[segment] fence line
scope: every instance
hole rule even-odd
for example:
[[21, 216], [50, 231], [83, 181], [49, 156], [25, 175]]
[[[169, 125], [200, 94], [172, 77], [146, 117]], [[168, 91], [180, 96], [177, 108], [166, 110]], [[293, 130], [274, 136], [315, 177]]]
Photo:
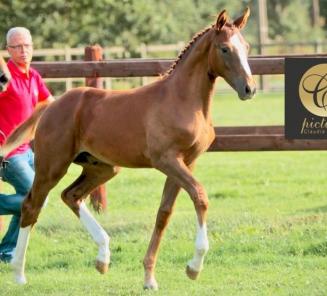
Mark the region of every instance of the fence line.
[[[327, 140], [291, 140], [285, 139], [284, 126], [255, 126], [253, 127], [215, 127], [216, 136], [215, 140], [208, 151], [268, 151], [291, 150], [327, 150]], [[53, 78], [61, 78], [84, 77], [94, 78], [105, 77], [128, 77], [155, 76], [165, 71], [170, 65], [173, 60], [165, 59], [126, 59], [124, 60], [116, 60], [93, 62], [95, 61], [85, 62], [80, 61], [62, 62], [34, 62], [33, 65], [44, 77]], [[254, 74], [284, 74], [284, 66], [285, 56], [272, 57], [267, 56], [263, 57], [250, 57], [249, 62]], [[326, 57], [327, 54], [319, 55], [305, 55], [313, 58]]]
[[[73, 56], [84, 56], [84, 47], [76, 48], [65, 47], [56, 49], [55, 48], [37, 49], [34, 50], [34, 57], [68, 57], [71, 61]], [[185, 46], [185, 42], [179, 42], [175, 44], [165, 44], [151, 45], [141, 44], [140, 46], [136, 47], [135, 52], [139, 53], [141, 57], [147, 58], [149, 54], [154, 53], [158, 53], [171, 52], [175, 53], [181, 50]], [[320, 53], [324, 52], [324, 48], [327, 47], [327, 42], [319, 41], [312, 42], [277, 42], [262, 44], [261, 47], [265, 48], [302, 47], [309, 47], [313, 50], [310, 50], [311, 53]], [[107, 47], [103, 48], [104, 55], [107, 59], [111, 57], [111, 55], [116, 55], [121, 58], [127, 51], [124, 47], [118, 46], [114, 46], [112, 47]], [[1, 49], [0, 54], [5, 57], [9, 57], [7, 51]], [[251, 47], [256, 50], [260, 46], [254, 43]]]
[[[32, 66], [38, 70], [44, 78], [60, 78], [83, 77], [144, 77], [157, 76], [165, 72], [170, 66], [173, 60], [169, 59], [117, 59], [115, 60], [111, 60], [95, 62], [89, 61], [91, 62], [74, 61], [68, 62], [33, 62]], [[288, 55], [283, 57], [279, 56], [249, 57], [249, 63], [253, 74], [259, 75], [274, 74], [284, 74], [284, 65], [285, 57], [289, 57], [294, 56], [298, 57], [300, 55]], [[319, 57], [326, 57], [327, 54], [321, 54], [319, 55], [301, 55], [304, 57], [318, 58]]]
[[327, 150], [327, 140], [291, 140], [285, 139], [285, 135], [284, 126], [239, 126], [237, 127], [215, 127], [216, 138], [210, 147], [208, 151], [282, 151], [317, 150]]
[[[62, 48], [34, 49], [34, 60], [58, 60], [67, 61], [82, 60], [84, 55], [84, 48], [75, 48], [66, 47]], [[141, 58], [148, 58], [157, 54], [172, 53], [171, 56], [176, 56], [179, 51], [184, 48], [185, 44], [183, 41], [175, 44], [170, 44], [148, 45], [142, 44], [135, 49], [135, 52], [138, 53]], [[278, 42], [265, 44], [261, 45], [262, 48], [266, 48], [268, 53], [273, 48], [277, 49], [278, 54], [279, 53], [284, 51], [279, 48], [287, 48], [289, 53], [289, 48], [306, 47], [310, 48], [309, 52], [316, 53], [322, 53], [327, 47], [327, 42], [316, 41], [314, 42], [292, 42], [284, 43]], [[124, 47], [115, 46], [103, 48], [103, 56], [106, 61], [113, 58], [121, 58], [126, 56], [127, 52]], [[66, 90], [73, 88], [73, 82], [82, 82], [84, 79], [76, 78], [58, 79], [48, 78], [46, 82], [64, 82]], [[112, 88], [112, 80], [108, 77], [104, 79], [106, 88]], [[148, 79], [146, 76], [142, 76], [141, 81], [143, 86], [148, 83]], [[0, 54], [5, 57], [9, 57], [7, 51], [1, 50]], [[259, 49], [259, 45], [255, 44], [252, 47], [256, 53]]]

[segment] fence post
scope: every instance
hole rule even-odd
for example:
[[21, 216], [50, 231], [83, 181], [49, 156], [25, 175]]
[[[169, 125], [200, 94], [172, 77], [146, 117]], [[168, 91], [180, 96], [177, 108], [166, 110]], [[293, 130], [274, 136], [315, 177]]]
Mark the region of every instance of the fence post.
[[324, 52], [322, 50], [322, 43], [320, 39], [316, 40], [315, 39], [314, 46], [314, 52], [317, 54]]
[[[107, 206], [106, 193], [105, 185], [103, 184], [99, 186], [90, 194], [91, 202], [95, 210], [99, 211], [101, 210], [105, 210]], [[95, 45], [93, 46], [87, 46], [85, 49], [85, 53], [84, 60], [87, 61], [98, 61], [102, 60], [103, 51], [101, 47], [99, 45]], [[99, 88], [103, 88], [103, 79], [95, 76], [96, 77], [87, 77], [85, 81], [85, 83], [87, 86]]]
[[[108, 77], [107, 76], [104, 80], [104, 88], [109, 89], [113, 88], [112, 87], [112, 79]], [[104, 59], [107, 60], [110, 58], [110, 51], [107, 47], [104, 51]]]
[[[258, 0], [258, 19], [259, 23], [258, 40], [258, 54], [261, 55], [265, 54], [265, 44], [266, 46], [268, 39], [269, 41], [268, 34], [268, 26], [267, 5], [267, 1], [265, 0]], [[267, 90], [267, 83], [268, 81], [265, 76], [261, 75], [260, 74], [259, 80], [260, 85], [260, 89], [264, 91]]]
[[[70, 48], [67, 45], [65, 48], [65, 61], [70, 61], [72, 60]], [[70, 90], [72, 87], [72, 78], [67, 78], [66, 81], [66, 91]]]
[[[140, 50], [141, 58], [145, 58], [143, 59], [147, 58], [147, 47], [143, 42], [140, 46]], [[141, 77], [141, 81], [142, 85], [143, 86], [147, 84], [148, 84], [148, 78], [146, 77]]]

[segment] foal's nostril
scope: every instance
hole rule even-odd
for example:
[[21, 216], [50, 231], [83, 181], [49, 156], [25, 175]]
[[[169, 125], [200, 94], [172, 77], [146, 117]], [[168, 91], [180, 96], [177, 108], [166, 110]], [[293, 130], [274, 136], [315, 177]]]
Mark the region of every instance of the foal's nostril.
[[249, 86], [247, 85], [245, 88], [245, 92], [247, 95], [251, 94], [251, 90]]

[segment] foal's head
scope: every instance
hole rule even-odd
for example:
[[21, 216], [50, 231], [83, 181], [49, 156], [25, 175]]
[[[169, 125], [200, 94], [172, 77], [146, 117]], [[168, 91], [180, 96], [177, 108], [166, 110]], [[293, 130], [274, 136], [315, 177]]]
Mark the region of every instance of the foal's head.
[[227, 22], [227, 14], [225, 10], [218, 15], [217, 20], [213, 28], [214, 33], [212, 34], [213, 38], [209, 52], [209, 74], [215, 77], [220, 76], [224, 78], [237, 92], [240, 99], [244, 100], [252, 98], [256, 91], [255, 83], [247, 60], [249, 48], [249, 44], [244, 39], [240, 32], [241, 29], [246, 25], [250, 12], [251, 11], [247, 8], [243, 14], [232, 23]]

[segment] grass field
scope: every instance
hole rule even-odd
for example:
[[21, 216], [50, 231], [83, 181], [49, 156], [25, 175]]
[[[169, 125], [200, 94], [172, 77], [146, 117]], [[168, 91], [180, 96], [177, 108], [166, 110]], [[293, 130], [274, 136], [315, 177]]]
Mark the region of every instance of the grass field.
[[[190, 281], [184, 273], [186, 262], [193, 256], [195, 233], [195, 213], [189, 197], [183, 192], [179, 196], [176, 209], [162, 243], [156, 272], [160, 290], [154, 293], [143, 291], [143, 269], [142, 262], [151, 234], [162, 191], [164, 176], [153, 170], [135, 170], [125, 169], [107, 185], [109, 208], [107, 213], [97, 217], [111, 237], [112, 261], [108, 275], [99, 275], [92, 265], [98, 249], [72, 213], [60, 200], [60, 192], [78, 175], [79, 167], [72, 166], [69, 173], [51, 193], [47, 207], [42, 212], [37, 225], [32, 234], [27, 256], [27, 275], [29, 282], [25, 287], [16, 286], [12, 281], [12, 275], [8, 265], [0, 264], [0, 295], [146, 295], [150, 294], [163, 295], [327, 295], [327, 203], [326, 162], [327, 152], [246, 152], [240, 153], [206, 153], [199, 159], [195, 174], [207, 189], [210, 201], [208, 220], [210, 249], [205, 261], [205, 267], [198, 281]], [[244, 125], [283, 124], [283, 94], [259, 95], [251, 102], [241, 102], [229, 93], [216, 98], [214, 104], [214, 122], [218, 125]], [[5, 187], [6, 192], [10, 191], [10, 187]]]

